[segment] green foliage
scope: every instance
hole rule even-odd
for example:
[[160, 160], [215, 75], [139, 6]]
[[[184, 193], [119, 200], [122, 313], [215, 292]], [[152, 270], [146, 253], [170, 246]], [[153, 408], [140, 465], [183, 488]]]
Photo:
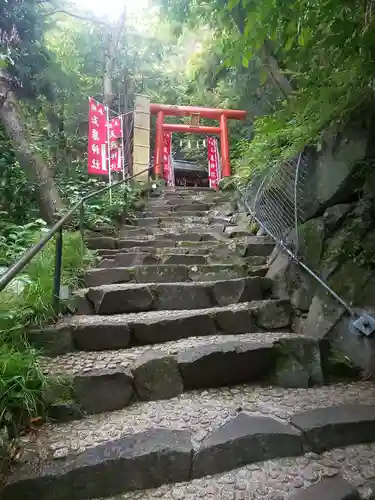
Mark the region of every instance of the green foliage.
[[[207, 76], [211, 75], [210, 63], [206, 72], [206, 84], [217, 94], [222, 95], [229, 81], [241, 81], [239, 86], [231, 85], [237, 92], [239, 102], [255, 116], [253, 128], [254, 134], [244, 137], [234, 145], [238, 175], [246, 182], [255, 171], [262, 170], [293, 156], [305, 146], [319, 144], [321, 132], [330, 125], [346, 120], [352, 111], [368, 101], [372, 107], [375, 51], [374, 9], [371, 1], [359, 4], [334, 0], [322, 0], [313, 3], [305, 0], [266, 2], [255, 2], [251, 0], [216, 0], [209, 2], [202, 0], [161, 0], [169, 17], [181, 23], [208, 24], [220, 44], [206, 56], [206, 62], [212, 59], [215, 69], [213, 78]], [[247, 106], [243, 98], [250, 90], [253, 97], [257, 95], [268, 105], [256, 106], [256, 98]], [[251, 75], [252, 84], [246, 86], [244, 78], [239, 80], [240, 74]], [[277, 93], [268, 91], [271, 82]], [[230, 98], [229, 103], [234, 103], [236, 99]]]
[[[55, 314], [52, 307], [52, 298], [55, 252], [55, 247], [53, 239], [44, 248], [29, 264], [19, 278], [11, 282], [0, 294], [0, 392], [2, 396], [0, 400], [0, 427], [7, 425], [11, 422], [17, 426], [31, 417], [38, 416], [46, 406], [45, 395], [48, 388], [59, 382], [44, 375], [41, 370], [38, 359], [38, 353], [31, 348], [27, 341], [26, 334], [28, 328], [37, 327], [55, 319]], [[63, 248], [62, 285], [75, 288], [79, 285], [83, 269], [92, 261], [93, 257], [82, 245], [80, 233], [64, 233]], [[35, 231], [30, 224], [28, 228], [22, 227], [18, 231], [23, 234], [23, 240], [32, 243], [40, 239], [41, 235], [40, 231]], [[19, 250], [18, 245], [12, 245], [16, 253], [8, 259], [13, 261]], [[15, 231], [16, 227], [12, 227], [11, 231]]]
[[59, 383], [46, 377], [43, 373], [39, 365], [36, 351], [29, 349], [21, 351], [14, 347], [9, 346], [5, 344], [0, 344], [0, 393], [2, 396], [0, 399], [0, 428], [5, 425], [13, 428], [15, 433], [17, 432], [16, 428], [26, 424], [30, 419], [39, 415], [44, 411], [46, 405], [43, 396], [54, 386]]

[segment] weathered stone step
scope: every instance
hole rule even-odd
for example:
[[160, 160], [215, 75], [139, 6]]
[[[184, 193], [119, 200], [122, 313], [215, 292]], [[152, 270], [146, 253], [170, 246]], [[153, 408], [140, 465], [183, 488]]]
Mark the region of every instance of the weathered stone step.
[[161, 217], [139, 218], [134, 221], [135, 225], [141, 227], [166, 227], [176, 225], [188, 224], [196, 226], [199, 225], [206, 227], [208, 222], [206, 217], [179, 217]]
[[180, 211], [189, 213], [198, 211], [204, 214], [212, 209], [216, 205], [213, 203], [204, 203], [192, 201], [181, 203], [181, 201], [177, 202], [177, 204], [172, 204], [161, 200], [161, 202], [154, 203], [148, 203], [148, 210], [156, 213], [159, 211], [166, 211], [169, 213], [176, 213], [178, 217]]
[[[81, 314], [60, 323], [56, 326], [31, 333], [29, 339], [36, 348], [42, 348], [51, 355], [64, 354], [76, 349], [90, 351], [124, 349], [132, 346], [160, 344], [170, 341], [174, 342], [183, 339], [199, 336], [211, 336], [217, 334], [249, 334], [249, 332], [261, 332], [286, 330], [290, 325], [291, 315], [291, 307], [288, 302], [280, 300], [270, 300], [206, 309], [171, 311], [152, 311], [143, 313], [102, 316]], [[260, 338], [266, 338], [264, 333], [260, 333]]]
[[138, 490], [121, 495], [117, 500], [149, 500], [159, 498], [166, 500], [194, 500], [198, 498], [206, 498], [214, 500], [248, 500], [252, 499], [263, 500], [363, 500], [375, 497], [375, 481], [368, 476], [375, 477], [375, 466], [371, 459], [375, 452], [375, 444], [362, 444], [348, 447], [330, 450], [320, 455], [307, 452], [300, 457], [280, 458], [234, 469], [230, 471], [198, 479], [166, 485], [145, 491]]
[[[273, 342], [267, 342], [259, 335], [250, 334], [238, 336], [200, 337], [159, 346], [131, 348], [124, 350], [97, 352], [80, 352], [41, 360], [41, 365], [45, 372], [55, 375], [63, 375], [71, 381], [73, 399], [84, 412], [97, 413], [120, 409], [138, 400], [147, 400], [168, 399], [185, 391], [204, 388], [231, 386], [236, 384], [258, 382], [280, 384], [279, 359], [297, 343], [299, 347], [309, 340], [284, 334], [268, 334], [267, 338]], [[320, 360], [316, 360], [315, 372], [321, 369]], [[258, 342], [250, 342], [254, 337], [258, 337]], [[309, 370], [307, 363], [301, 369]], [[301, 376], [294, 385], [297, 386]], [[316, 341], [313, 345], [318, 349]]]
[[113, 284], [133, 282], [142, 283], [171, 282], [200, 281], [209, 281], [221, 279], [231, 279], [243, 277], [264, 277], [268, 268], [267, 266], [261, 266], [250, 269], [246, 265], [220, 264], [215, 264], [203, 266], [196, 266], [176, 265], [142, 265], [134, 267], [117, 267], [92, 269], [85, 273], [84, 282], [86, 287], [94, 287], [109, 284]]
[[86, 298], [93, 306], [96, 314], [104, 315], [160, 310], [202, 309], [264, 299], [270, 297], [272, 285], [271, 281], [265, 278], [254, 277], [252, 278], [239, 278], [225, 281], [187, 282], [144, 284], [115, 284], [89, 288], [85, 293]]
[[[158, 490], [168, 499], [202, 497], [202, 492], [216, 499], [227, 499], [231, 490], [254, 492], [254, 488], [263, 496], [275, 489], [286, 496], [305, 485], [316, 482], [320, 475], [333, 475], [340, 468], [358, 485], [358, 473], [363, 466], [363, 486], [374, 465], [373, 456], [375, 446], [366, 444], [374, 441], [375, 429], [374, 392], [372, 386], [361, 383], [314, 389], [289, 391], [278, 389], [247, 387], [188, 393], [169, 400], [140, 403], [114, 413], [90, 416], [81, 421], [52, 426], [39, 432], [39, 446], [31, 446], [35, 451], [32, 459], [16, 467], [2, 492], [2, 500], [28, 500], [34, 498], [41, 500], [91, 499], [135, 491], [123, 497], [129, 500], [159, 498]], [[334, 497], [337, 480], [332, 478], [329, 500], [343, 500], [357, 497]], [[167, 483], [181, 483], [147, 492], [136, 491], [159, 487]], [[315, 498], [300, 494], [295, 500]]]
[[140, 265], [154, 265], [159, 264], [196, 266], [197, 265], [226, 264], [242, 265], [247, 264], [250, 266], [260, 266], [266, 264], [267, 257], [251, 257], [244, 259], [238, 256], [230, 254], [226, 255], [205, 254], [205, 250], [197, 250], [193, 251], [193, 249], [181, 251], [183, 249], [171, 249], [171, 251], [157, 254], [153, 248], [152, 251], [148, 252], [139, 250], [132, 252], [113, 254], [103, 254], [101, 262], [95, 267], [99, 268], [124, 267]]
[[[145, 218], [162, 217], [160, 218], [170, 217], [174, 213], [169, 211], [165, 208], [155, 209], [150, 210], [150, 206], [149, 209], [140, 215]], [[178, 212], [174, 212], [180, 217], [207, 217], [209, 212], [206, 212], [197, 210], [185, 211], [179, 210]]]
[[175, 240], [166, 237], [160, 239], [134, 240], [114, 240], [114, 242], [102, 242], [115, 245], [111, 247], [97, 247], [96, 245], [101, 243], [95, 238], [90, 245], [95, 245], [98, 255], [107, 258], [120, 253], [136, 253], [140, 251], [147, 252], [151, 252], [155, 251], [161, 253], [198, 253], [202, 255], [213, 254], [226, 256], [235, 255], [242, 257], [262, 256], [268, 257], [274, 248], [274, 243], [254, 237], [242, 238], [234, 241], [225, 239], [213, 241], [197, 241]]

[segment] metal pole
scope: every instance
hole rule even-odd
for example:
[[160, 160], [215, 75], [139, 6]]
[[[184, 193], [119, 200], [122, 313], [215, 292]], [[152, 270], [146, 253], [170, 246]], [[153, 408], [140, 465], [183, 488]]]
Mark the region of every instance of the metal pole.
[[82, 201], [80, 207], [80, 232], [82, 240], [83, 246], [84, 244], [84, 222], [85, 210], [84, 201]]
[[108, 169], [108, 174], [109, 186], [110, 186], [109, 190], [109, 194], [110, 206], [112, 203], [112, 186], [111, 188], [112, 180], [111, 168], [110, 153], [110, 142], [109, 121], [109, 109], [106, 105], [106, 111], [107, 131], [107, 149]]
[[123, 179], [125, 179], [125, 152], [124, 133], [124, 129], [123, 124], [124, 116], [120, 116], [121, 122], [121, 143], [122, 147], [121, 151], [122, 167]]
[[63, 230], [61, 226], [56, 234], [55, 238], [56, 242], [55, 253], [55, 268], [54, 275], [53, 296], [52, 301], [54, 313], [58, 314], [59, 310], [60, 296], [61, 280], [62, 262], [63, 240]]
[[298, 223], [298, 209], [297, 202], [298, 204], [297, 195], [297, 191], [299, 175], [300, 166], [302, 157], [302, 153], [300, 153], [298, 160], [297, 166], [295, 172], [294, 193], [294, 215], [295, 235], [295, 239], [296, 251], [298, 255], [299, 249], [299, 235], [298, 230], [299, 232]]

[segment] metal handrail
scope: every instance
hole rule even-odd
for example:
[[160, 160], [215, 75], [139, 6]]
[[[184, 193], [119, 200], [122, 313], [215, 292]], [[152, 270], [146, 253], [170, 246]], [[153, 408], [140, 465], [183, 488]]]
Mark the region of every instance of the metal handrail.
[[8, 285], [43, 248], [54, 235], [56, 235], [55, 273], [54, 275], [53, 298], [52, 306], [55, 312], [58, 312], [60, 299], [61, 273], [62, 263], [63, 231], [63, 226], [73, 215], [76, 211], [80, 210], [80, 231], [83, 239], [84, 235], [84, 216], [85, 202], [90, 199], [100, 194], [118, 186], [128, 182], [136, 177], [149, 171], [148, 168], [132, 176], [124, 178], [122, 180], [107, 186], [83, 197], [51, 228], [39, 242], [25, 252], [17, 262], [8, 269], [5, 273], [0, 276], [0, 293]]

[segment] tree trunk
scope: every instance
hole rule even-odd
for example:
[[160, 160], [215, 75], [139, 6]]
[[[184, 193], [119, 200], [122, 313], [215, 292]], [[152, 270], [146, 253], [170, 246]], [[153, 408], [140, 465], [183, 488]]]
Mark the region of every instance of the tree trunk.
[[276, 88], [278, 88], [285, 97], [286, 97], [293, 91], [293, 87], [289, 81], [282, 72], [279, 65], [277, 60], [273, 54], [268, 40], [265, 40], [260, 50], [260, 56], [262, 61], [264, 65], [267, 69], [272, 81]]
[[[283, 94], [285, 98], [293, 91], [293, 87], [283, 73], [276, 58], [273, 53], [269, 39], [265, 39], [263, 44], [259, 51], [260, 57], [275, 87]], [[246, 10], [240, 3], [231, 11], [231, 17], [242, 35], [243, 35], [245, 30]], [[228, 5], [228, 1], [225, 0], [225, 5]]]
[[118, 46], [126, 18], [126, 7], [124, 7], [122, 14], [117, 25], [113, 30], [110, 37], [110, 41], [106, 53], [104, 69], [103, 80], [103, 102], [105, 106], [111, 107], [114, 98], [113, 89], [113, 78], [114, 72], [116, 65], [116, 59]]
[[31, 142], [25, 124], [25, 119], [21, 108], [15, 95], [12, 90], [8, 74], [2, 69], [0, 69], [0, 119], [9, 138], [12, 142], [16, 157], [27, 176], [30, 182], [37, 186], [37, 194], [39, 207], [42, 218], [48, 223], [51, 224], [55, 221], [53, 216], [56, 210], [62, 209], [64, 206], [56, 187], [51, 173], [41, 157], [36, 151], [32, 149]]

